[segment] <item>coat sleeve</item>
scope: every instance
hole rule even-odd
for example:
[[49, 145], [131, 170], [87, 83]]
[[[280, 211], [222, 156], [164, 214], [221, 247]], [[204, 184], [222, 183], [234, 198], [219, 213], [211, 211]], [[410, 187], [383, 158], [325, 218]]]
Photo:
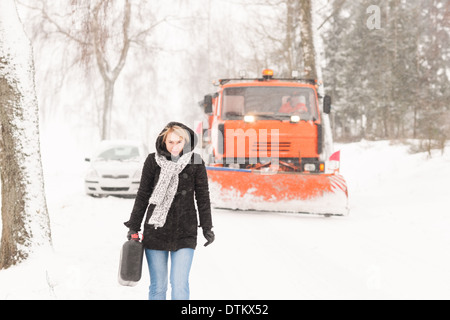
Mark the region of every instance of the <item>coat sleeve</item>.
[[139, 187], [129, 221], [125, 222], [124, 225], [134, 231], [140, 231], [143, 218], [145, 214], [147, 208], [150, 197], [153, 191], [154, 185], [155, 170], [157, 165], [154, 158], [151, 153], [147, 158], [144, 164], [143, 168]]
[[212, 221], [210, 197], [209, 190], [207, 173], [204, 161], [202, 160], [196, 163], [195, 178], [195, 197], [196, 199], [200, 222], [200, 227], [210, 229], [213, 227]]

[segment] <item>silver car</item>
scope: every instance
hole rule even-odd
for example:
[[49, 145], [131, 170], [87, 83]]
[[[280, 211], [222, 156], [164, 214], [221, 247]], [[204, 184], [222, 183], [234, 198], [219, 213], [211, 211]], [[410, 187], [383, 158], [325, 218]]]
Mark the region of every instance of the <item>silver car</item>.
[[96, 197], [111, 195], [132, 197], [136, 196], [140, 181], [143, 164], [148, 154], [146, 146], [142, 142], [123, 140], [105, 140], [101, 142], [97, 151], [92, 158], [86, 158], [85, 160], [91, 163], [85, 178], [85, 190], [86, 194]]

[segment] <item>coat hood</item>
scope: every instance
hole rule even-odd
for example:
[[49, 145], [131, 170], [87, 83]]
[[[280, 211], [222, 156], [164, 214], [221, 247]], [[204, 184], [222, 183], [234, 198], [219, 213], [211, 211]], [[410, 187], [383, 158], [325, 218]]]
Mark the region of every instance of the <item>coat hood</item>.
[[176, 126], [178, 126], [184, 129], [189, 133], [190, 137], [190, 143], [186, 143], [182, 152], [180, 155], [193, 151], [196, 146], [198, 142], [198, 140], [197, 136], [194, 131], [182, 123], [178, 122], [169, 122], [160, 133], [156, 141], [156, 149], [157, 153], [168, 158], [172, 157], [171, 156], [170, 152], [169, 152], [166, 147], [164, 142], [163, 144], [163, 138], [162, 133], [169, 128]]

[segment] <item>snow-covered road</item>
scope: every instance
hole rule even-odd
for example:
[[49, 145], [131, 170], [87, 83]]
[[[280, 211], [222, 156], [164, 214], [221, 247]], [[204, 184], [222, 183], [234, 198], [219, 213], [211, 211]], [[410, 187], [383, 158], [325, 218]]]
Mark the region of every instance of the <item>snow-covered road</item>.
[[[437, 151], [431, 160], [424, 153], [410, 155], [404, 145], [391, 145], [387, 142], [364, 142], [341, 145], [342, 172], [348, 182], [350, 194], [350, 216], [327, 218], [305, 215], [217, 210], [213, 212], [216, 240], [210, 247], [203, 247], [204, 239], [200, 236], [191, 273], [191, 299], [450, 299], [450, 225], [448, 180], [450, 176], [450, 151], [441, 156]], [[125, 241], [126, 229], [121, 223], [128, 219], [134, 200], [115, 198], [94, 199], [83, 195], [82, 170], [70, 173], [55, 168], [46, 170], [47, 199], [50, 213], [54, 250], [53, 254], [44, 254], [17, 267], [0, 271], [0, 299], [146, 299], [149, 276], [145, 265], [141, 282], [133, 288], [119, 286], [116, 279], [120, 246]]]

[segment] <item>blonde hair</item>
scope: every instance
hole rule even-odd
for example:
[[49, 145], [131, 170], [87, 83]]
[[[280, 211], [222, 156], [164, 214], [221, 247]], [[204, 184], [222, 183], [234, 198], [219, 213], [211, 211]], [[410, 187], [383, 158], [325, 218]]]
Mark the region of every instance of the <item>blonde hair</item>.
[[175, 125], [176, 126], [166, 128], [166, 129], [159, 135], [163, 137], [163, 143], [165, 143], [168, 135], [172, 132], [181, 137], [185, 140], [185, 143], [189, 143], [190, 139], [190, 135], [189, 134], [186, 130], [179, 126]]

